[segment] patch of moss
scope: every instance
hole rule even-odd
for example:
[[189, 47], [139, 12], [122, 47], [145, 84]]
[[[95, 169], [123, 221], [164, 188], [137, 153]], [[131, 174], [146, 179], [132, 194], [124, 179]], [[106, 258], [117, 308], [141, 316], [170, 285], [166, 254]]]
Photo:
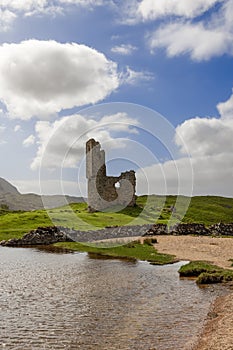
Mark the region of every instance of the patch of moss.
[[193, 262], [188, 263], [190, 264], [185, 265], [180, 268], [179, 273], [181, 277], [197, 277], [196, 281], [198, 285], [199, 284], [204, 284], [221, 283], [226, 282], [233, 281], [233, 271], [231, 270], [221, 268], [203, 261], [195, 261]]

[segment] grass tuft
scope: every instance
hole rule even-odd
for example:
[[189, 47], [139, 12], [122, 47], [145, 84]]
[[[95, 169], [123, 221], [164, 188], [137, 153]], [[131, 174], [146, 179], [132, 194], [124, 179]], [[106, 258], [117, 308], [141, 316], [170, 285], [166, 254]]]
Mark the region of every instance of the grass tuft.
[[203, 261], [193, 261], [188, 264], [181, 267], [179, 271], [180, 276], [183, 277], [197, 277], [196, 281], [198, 285], [199, 284], [206, 284], [219, 283], [233, 281], [233, 271], [231, 270], [221, 268]]

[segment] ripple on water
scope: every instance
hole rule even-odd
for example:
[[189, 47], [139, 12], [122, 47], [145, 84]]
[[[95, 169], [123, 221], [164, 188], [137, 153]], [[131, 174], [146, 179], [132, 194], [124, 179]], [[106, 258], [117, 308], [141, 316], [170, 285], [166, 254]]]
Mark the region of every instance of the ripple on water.
[[177, 272], [181, 263], [167, 266], [152, 266], [145, 262], [138, 263], [127, 261], [92, 259], [85, 254], [51, 254], [32, 249], [24, 249], [0, 248], [0, 347], [7, 349], [64, 349], [107, 350], [165, 350], [184, 349], [185, 345], [193, 339], [202, 326], [203, 319], [207, 312], [210, 304], [218, 292], [212, 287], [199, 289], [193, 281], [185, 280], [180, 280]]

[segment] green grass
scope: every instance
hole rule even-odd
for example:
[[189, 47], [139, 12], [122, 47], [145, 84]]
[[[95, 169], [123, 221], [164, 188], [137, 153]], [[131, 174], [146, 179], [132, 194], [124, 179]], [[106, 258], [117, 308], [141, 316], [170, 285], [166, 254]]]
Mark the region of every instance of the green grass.
[[92, 224], [94, 228], [101, 228], [106, 226], [123, 225], [131, 225], [151, 223], [167, 223], [172, 224], [178, 222], [182, 219], [182, 221], [188, 223], [192, 222], [210, 225], [219, 222], [229, 223], [233, 221], [233, 199], [213, 196], [199, 197], [193, 197], [185, 216], [183, 218], [182, 214], [189, 198], [181, 196], [179, 196], [179, 205], [176, 206], [176, 211], [174, 212], [170, 209], [176, 204], [177, 196], [159, 196], [153, 195], [151, 196], [141, 196], [137, 198], [137, 206], [134, 208], [126, 208], [118, 212], [106, 212], [88, 213], [86, 203], [82, 203], [72, 204], [66, 207], [48, 210], [41, 210], [29, 212], [9, 212], [4, 206], [0, 210], [0, 240], [7, 239], [14, 237], [18, 238], [31, 230], [41, 226], [48, 226], [53, 225], [71, 227], [81, 230], [88, 230]]
[[189, 208], [183, 220], [185, 222], [190, 222], [203, 223], [207, 225], [207, 226], [218, 222], [231, 223], [233, 222], [233, 198], [228, 198], [213, 196], [204, 196], [200, 197], [193, 197], [190, 204]]
[[158, 253], [154, 247], [148, 244], [140, 244], [137, 240], [124, 245], [106, 247], [93, 245], [86, 245], [81, 243], [75, 242], [56, 243], [55, 246], [75, 251], [92, 253], [104, 256], [112, 257], [117, 258], [128, 258], [140, 260], [153, 262], [153, 264], [161, 265], [170, 263], [174, 262], [174, 256], [163, 254]]
[[197, 277], [196, 282], [199, 284], [220, 283], [226, 282], [233, 281], [233, 270], [224, 269], [214, 265], [208, 263], [203, 261], [193, 261], [188, 264], [181, 267], [179, 271], [180, 276], [183, 277]]
[[[142, 207], [145, 206], [147, 200], [146, 213], [150, 217], [156, 217], [158, 223], [169, 223], [171, 225], [181, 220], [185, 223], [202, 223], [208, 226], [220, 222], [229, 223], [233, 223], [233, 198], [229, 198], [214, 196], [199, 196], [190, 198], [183, 196], [166, 196], [168, 197], [160, 196], [142, 196], [137, 199], [137, 204]], [[176, 206], [176, 212], [171, 211], [172, 206]], [[188, 204], [188, 208], [185, 214], [185, 211]]]
[[49, 226], [53, 224], [51, 222], [45, 210], [39, 210], [41, 211], [27, 212], [11, 212], [3, 214], [0, 214], [0, 240], [5, 240], [9, 239], [13, 237], [18, 238], [22, 237], [23, 235], [31, 230], [36, 228], [39, 226]]

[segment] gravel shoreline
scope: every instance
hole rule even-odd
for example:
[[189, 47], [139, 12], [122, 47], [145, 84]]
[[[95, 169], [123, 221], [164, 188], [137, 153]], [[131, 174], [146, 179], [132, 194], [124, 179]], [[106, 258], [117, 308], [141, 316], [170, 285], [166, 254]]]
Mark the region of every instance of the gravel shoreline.
[[[158, 244], [156, 244], [156, 249], [160, 252], [174, 255], [181, 260], [205, 260], [225, 268], [231, 268], [232, 262], [228, 260], [233, 258], [233, 239], [231, 238], [194, 237], [190, 236], [157, 236]], [[204, 326], [203, 331], [197, 344], [193, 348], [192, 350], [233, 350], [233, 291], [224, 296], [217, 298], [211, 307]]]
[[199, 341], [197, 345], [192, 350], [233, 350], [233, 292], [226, 296], [217, 298], [213, 305], [209, 314]]

